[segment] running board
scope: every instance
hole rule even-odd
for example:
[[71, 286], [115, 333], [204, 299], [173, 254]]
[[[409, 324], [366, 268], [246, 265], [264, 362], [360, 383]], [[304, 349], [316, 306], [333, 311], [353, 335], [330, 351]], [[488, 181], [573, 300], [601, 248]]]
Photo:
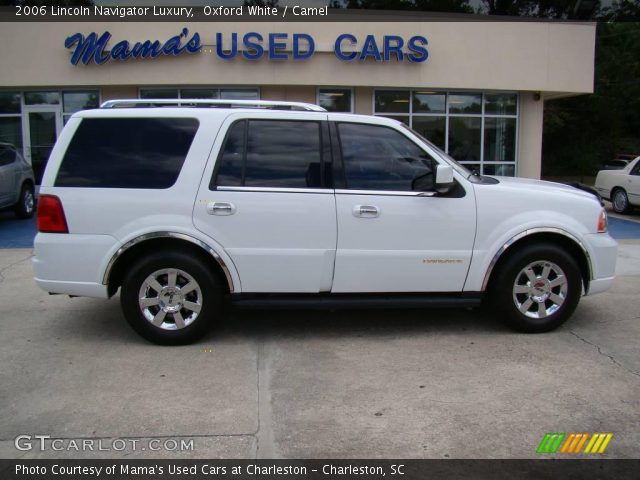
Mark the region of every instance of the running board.
[[368, 294], [333, 294], [329, 293], [307, 294], [238, 293], [230, 295], [231, 304], [235, 307], [241, 309], [355, 309], [380, 308], [457, 308], [476, 307], [481, 304], [482, 296], [481, 292], [466, 292], [459, 294], [402, 294], [390, 293]]

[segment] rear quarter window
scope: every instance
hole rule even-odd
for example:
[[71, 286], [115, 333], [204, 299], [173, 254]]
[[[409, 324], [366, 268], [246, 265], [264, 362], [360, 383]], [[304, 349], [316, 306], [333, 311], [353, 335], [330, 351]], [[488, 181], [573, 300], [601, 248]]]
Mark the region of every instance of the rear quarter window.
[[193, 118], [84, 118], [78, 128], [65, 153], [54, 186], [67, 187], [162, 189], [170, 188], [177, 179], [199, 125], [198, 120]]

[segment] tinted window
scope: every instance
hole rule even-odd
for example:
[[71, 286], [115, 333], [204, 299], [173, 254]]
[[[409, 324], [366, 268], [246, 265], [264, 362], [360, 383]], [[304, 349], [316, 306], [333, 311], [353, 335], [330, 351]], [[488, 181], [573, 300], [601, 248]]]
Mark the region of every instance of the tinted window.
[[401, 191], [426, 191], [433, 188], [433, 161], [430, 156], [402, 134], [390, 128], [372, 125], [342, 123], [338, 126], [347, 183], [347, 187], [351, 189]]
[[161, 189], [167, 188], [175, 183], [198, 127], [198, 120], [189, 118], [106, 118], [104, 119], [83, 119], [72, 140], [63, 159], [56, 181], [56, 186], [111, 188]]
[[220, 166], [217, 175], [217, 184], [221, 186], [238, 186], [242, 185], [242, 171], [244, 159], [245, 133], [246, 123], [244, 120], [234, 124], [227, 134], [221, 155], [218, 161]]
[[236, 123], [228, 133], [222, 151], [216, 184], [222, 186], [236, 186], [286, 188], [321, 188], [321, 144], [320, 123], [310, 121], [264, 120], [250, 120]]
[[16, 151], [12, 148], [5, 146], [0, 145], [0, 167], [5, 166], [11, 164], [15, 161], [16, 157]]

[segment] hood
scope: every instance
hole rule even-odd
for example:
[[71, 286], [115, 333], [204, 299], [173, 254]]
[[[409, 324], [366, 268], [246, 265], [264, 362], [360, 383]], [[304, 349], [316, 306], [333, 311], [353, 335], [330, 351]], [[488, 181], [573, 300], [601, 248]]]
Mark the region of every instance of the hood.
[[526, 189], [533, 192], [567, 195], [578, 197], [587, 198], [598, 201], [597, 197], [590, 193], [572, 186], [554, 182], [516, 177], [493, 177], [499, 180], [499, 184], [507, 188], [520, 189]]

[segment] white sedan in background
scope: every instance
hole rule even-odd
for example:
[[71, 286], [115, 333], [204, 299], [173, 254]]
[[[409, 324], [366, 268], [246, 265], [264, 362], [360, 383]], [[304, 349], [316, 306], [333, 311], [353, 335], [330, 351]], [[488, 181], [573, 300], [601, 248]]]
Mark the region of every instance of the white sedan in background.
[[618, 213], [627, 213], [634, 207], [640, 207], [640, 156], [638, 156], [623, 169], [617, 170], [602, 170], [598, 172], [595, 183], [595, 188], [600, 196], [607, 200], [611, 201], [614, 211]]

